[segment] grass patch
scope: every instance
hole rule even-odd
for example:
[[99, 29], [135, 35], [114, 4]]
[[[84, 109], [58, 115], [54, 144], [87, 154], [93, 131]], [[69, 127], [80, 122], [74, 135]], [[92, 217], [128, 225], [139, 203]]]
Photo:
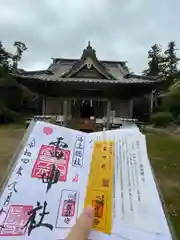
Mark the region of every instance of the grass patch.
[[9, 127], [5, 126], [1, 126], [0, 129], [0, 183], [2, 183], [3, 178], [4, 180], [6, 170], [10, 161], [18, 146], [18, 145], [24, 134], [24, 129], [20, 129], [19, 126], [11, 125]]
[[158, 183], [167, 207], [170, 218], [175, 230], [178, 239], [180, 239], [180, 137], [175, 135], [163, 134], [162, 135], [158, 133], [159, 134], [147, 134], [147, 138], [148, 154], [151, 161], [153, 169], [154, 169], [157, 180]]

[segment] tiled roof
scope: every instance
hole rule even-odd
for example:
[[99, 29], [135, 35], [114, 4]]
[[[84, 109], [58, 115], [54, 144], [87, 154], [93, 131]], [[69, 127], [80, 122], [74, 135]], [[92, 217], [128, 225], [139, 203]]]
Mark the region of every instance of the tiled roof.
[[19, 77], [25, 79], [35, 79], [43, 81], [62, 82], [66, 83], [75, 82], [73, 83], [77, 82], [82, 83], [80, 82], [89, 83], [104, 83], [117, 84], [122, 83], [120, 84], [137, 83], [143, 83], [148, 84], [150, 83], [161, 82], [162, 80], [153, 79], [155, 80], [147, 79], [143, 79], [143, 77], [133, 75], [132, 77], [126, 77], [119, 79], [114, 80], [104, 79], [100, 79], [82, 78], [67, 78], [57, 77], [53, 74], [48, 73], [48, 74], [44, 71], [43, 73], [41, 70], [41, 73], [37, 72], [31, 72], [29, 75], [28, 73], [24, 74], [24, 73], [19, 76], [20, 75], [16, 75], [16, 77]]
[[[107, 70], [115, 79], [121, 78], [122, 75], [125, 75], [129, 73], [129, 71], [127, 67], [125, 62], [105, 61], [99, 61]], [[54, 74], [59, 75], [63, 74], [69, 71], [72, 67], [78, 60], [79, 59], [54, 59], [52, 64], [49, 66], [48, 70], [52, 71]]]
[[[90, 45], [89, 41], [87, 48], [83, 50], [83, 53], [80, 59], [53, 59], [53, 63], [49, 67], [47, 70], [35, 71], [28, 72], [24, 71], [15, 75], [17, 77], [25, 79], [34, 79], [43, 81], [62, 82], [66, 83], [70, 82], [99, 83], [122, 84], [145, 83], [145, 84], [161, 82], [163, 80], [150, 77], [141, 76], [135, 75], [130, 73], [128, 67], [126, 66], [126, 62], [118, 61], [102, 61], [97, 59], [95, 51]], [[103, 79], [96, 79], [89, 77], [84, 76], [83, 78], [75, 77], [77, 73], [81, 71], [85, 64], [88, 66], [88, 64], [92, 65], [103, 77]]]

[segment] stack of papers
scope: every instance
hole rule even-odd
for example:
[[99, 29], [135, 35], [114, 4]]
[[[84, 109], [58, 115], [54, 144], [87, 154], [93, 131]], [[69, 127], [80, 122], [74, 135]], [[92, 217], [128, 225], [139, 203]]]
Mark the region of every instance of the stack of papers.
[[16, 153], [0, 198], [0, 238], [10, 240], [14, 239], [43, 240], [49, 239], [60, 240], [65, 239], [85, 206], [92, 205], [95, 210], [94, 222], [88, 239], [100, 240], [109, 239], [118, 240], [168, 240], [173, 239], [170, 232], [154, 179], [147, 153], [145, 136], [139, 131], [137, 127], [98, 132], [88, 134], [70, 129], [54, 125], [44, 122], [32, 122], [28, 129]]

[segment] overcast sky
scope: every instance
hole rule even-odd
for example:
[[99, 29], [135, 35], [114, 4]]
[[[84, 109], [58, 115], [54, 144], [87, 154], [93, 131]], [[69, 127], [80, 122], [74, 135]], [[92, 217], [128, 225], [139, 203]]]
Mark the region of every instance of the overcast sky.
[[155, 43], [160, 43], [164, 48], [170, 40], [175, 40], [180, 49], [180, 32], [179, 30], [180, 16], [179, 12], [180, 4], [179, 0], [0, 0], [0, 40], [9, 51], [13, 51], [13, 41], [22, 41], [28, 46], [28, 50], [24, 55], [21, 65], [24, 69], [29, 70], [43, 69], [48, 67], [52, 57], [77, 58], [81, 56], [82, 51], [86, 46], [89, 39], [93, 47], [96, 51], [98, 58], [102, 60], [115, 60], [128, 61], [128, 65], [132, 71], [139, 73], [147, 66], [147, 54], [149, 47]]

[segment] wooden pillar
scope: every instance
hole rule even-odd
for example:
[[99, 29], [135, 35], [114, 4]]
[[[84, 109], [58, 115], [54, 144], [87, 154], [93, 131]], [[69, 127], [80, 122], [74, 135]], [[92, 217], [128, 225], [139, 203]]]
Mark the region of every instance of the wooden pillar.
[[59, 98], [59, 110], [58, 115], [63, 115], [63, 110], [64, 112], [63, 107], [62, 100], [63, 99]]
[[111, 103], [109, 100], [107, 103], [107, 129], [110, 125], [111, 113]]
[[95, 120], [97, 116], [97, 111], [98, 107], [97, 102], [96, 100], [93, 100], [93, 104], [94, 112], [94, 116]]
[[67, 100], [64, 100], [63, 104], [63, 108], [64, 122], [64, 126], [68, 125], [67, 124], [67, 120], [68, 108], [68, 104]]
[[46, 113], [46, 100], [45, 96], [42, 100], [42, 115], [45, 115]]
[[71, 101], [72, 103], [71, 99], [69, 99], [68, 104], [68, 120], [72, 119], [71, 118]]
[[79, 100], [78, 98], [77, 103], [77, 117], [80, 118], [81, 116], [81, 110], [82, 100]]
[[149, 105], [150, 107], [149, 111], [150, 115], [150, 117], [153, 111], [153, 107], [154, 97], [154, 92], [152, 91], [149, 96], [149, 101], [150, 101]]
[[130, 99], [129, 112], [130, 110], [130, 117], [132, 120], [133, 116], [133, 107], [134, 103], [133, 99]]

